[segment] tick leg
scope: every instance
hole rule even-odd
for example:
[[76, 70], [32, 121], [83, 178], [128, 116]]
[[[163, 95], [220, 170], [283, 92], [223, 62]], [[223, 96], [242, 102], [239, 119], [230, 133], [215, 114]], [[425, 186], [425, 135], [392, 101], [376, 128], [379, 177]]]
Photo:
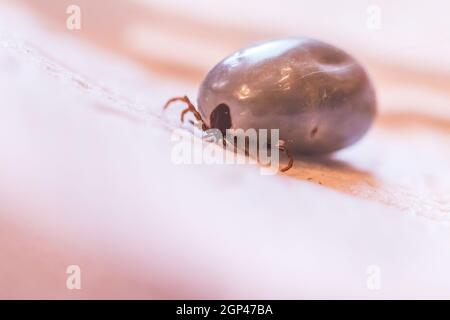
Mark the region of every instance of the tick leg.
[[[184, 118], [187, 113], [191, 111], [189, 107], [185, 109], [181, 112], [180, 117], [181, 122], [184, 122]], [[193, 124], [193, 121], [191, 121], [189, 122]]]
[[182, 122], [184, 122], [184, 118], [187, 113], [190, 112], [193, 114], [197, 121], [201, 122], [201, 126], [203, 131], [207, 130], [208, 128], [204, 122], [200, 114], [196, 109], [194, 105], [192, 104], [187, 96], [182, 96], [184, 97], [175, 97], [167, 101], [163, 108], [163, 109], [167, 109], [173, 102], [177, 102], [178, 101], [183, 102], [187, 104], [187, 108], [183, 110], [180, 116], [181, 123]]
[[280, 169], [281, 172], [285, 172], [289, 170], [293, 165], [293, 162], [294, 160], [292, 155], [287, 148], [283, 145], [279, 146], [278, 147], [280, 151], [285, 153], [289, 160], [288, 165]]

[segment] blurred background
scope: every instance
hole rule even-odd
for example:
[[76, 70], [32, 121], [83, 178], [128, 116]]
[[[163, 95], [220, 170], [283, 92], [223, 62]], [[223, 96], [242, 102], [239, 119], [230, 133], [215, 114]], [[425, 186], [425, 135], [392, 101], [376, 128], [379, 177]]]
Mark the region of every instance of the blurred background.
[[[327, 0], [309, 1], [165, 0], [0, 0], [0, 262], [0, 298], [348, 298], [449, 297], [450, 238], [450, 21], [448, 17], [450, 6], [447, 1]], [[177, 112], [161, 115], [161, 105], [171, 96], [188, 94], [195, 100], [197, 88], [205, 73], [227, 55], [253, 42], [289, 36], [309, 36], [334, 44], [356, 57], [368, 69], [377, 90], [379, 114], [372, 131], [361, 143], [326, 160], [314, 161], [301, 158], [287, 176], [261, 177], [255, 167], [174, 166], [170, 159], [170, 133], [177, 125]], [[79, 265], [83, 284], [81, 290], [67, 288], [68, 266]], [[372, 270], [381, 270], [383, 287], [373, 289], [368, 283]]]

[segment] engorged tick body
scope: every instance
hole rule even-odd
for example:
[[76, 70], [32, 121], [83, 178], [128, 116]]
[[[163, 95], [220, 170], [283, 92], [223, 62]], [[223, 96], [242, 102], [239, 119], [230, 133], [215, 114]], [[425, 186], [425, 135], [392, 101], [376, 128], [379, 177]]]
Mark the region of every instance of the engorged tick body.
[[[198, 120], [204, 121], [204, 129], [217, 128], [224, 133], [224, 129], [279, 129], [280, 139], [284, 141], [285, 148], [295, 154], [326, 154], [348, 146], [359, 140], [370, 128], [376, 113], [376, 102], [374, 90], [369, 78], [361, 65], [345, 52], [331, 45], [310, 38], [289, 38], [259, 43], [238, 51], [220, 62], [207, 74], [200, 87], [198, 97], [198, 113], [190, 103], [183, 115], [188, 111], [192, 111]], [[185, 100], [185, 97], [170, 100]]]

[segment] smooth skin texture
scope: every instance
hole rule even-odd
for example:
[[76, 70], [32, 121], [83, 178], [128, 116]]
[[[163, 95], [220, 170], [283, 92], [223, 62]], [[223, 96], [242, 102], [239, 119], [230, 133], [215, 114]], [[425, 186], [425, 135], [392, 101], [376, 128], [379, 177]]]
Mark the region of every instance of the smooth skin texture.
[[[198, 97], [198, 109], [208, 127], [224, 129], [222, 124], [227, 123], [226, 127], [237, 129], [280, 129], [280, 139], [285, 141], [287, 148], [295, 154], [326, 154], [351, 145], [363, 137], [370, 127], [376, 114], [376, 100], [374, 90], [370, 80], [363, 68], [354, 58], [338, 48], [317, 40], [300, 37], [258, 43], [238, 51], [220, 62], [207, 74], [200, 87]], [[224, 109], [224, 105], [229, 106], [229, 115], [225, 112], [217, 112]]]

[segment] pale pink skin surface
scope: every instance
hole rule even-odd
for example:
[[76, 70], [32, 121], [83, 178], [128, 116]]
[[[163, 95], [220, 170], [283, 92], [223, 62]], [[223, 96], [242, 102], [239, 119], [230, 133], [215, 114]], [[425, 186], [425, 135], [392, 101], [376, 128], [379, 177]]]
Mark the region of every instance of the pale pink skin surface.
[[[138, 10], [145, 18], [133, 19], [136, 7], [117, 1], [111, 2], [111, 12], [130, 12], [123, 21], [116, 17], [113, 25], [90, 24], [102, 9], [100, 2], [84, 1], [85, 29], [72, 36], [59, 23], [66, 17], [64, 9], [69, 2], [37, 1], [30, 7], [16, 7], [0, 0], [0, 298], [339, 298], [448, 297], [450, 293], [449, 167], [450, 163], [448, 74], [444, 66], [439, 72], [431, 70], [433, 57], [420, 56], [416, 66], [429, 66], [427, 73], [400, 65], [388, 68], [379, 60], [367, 57], [380, 97], [380, 118], [368, 136], [354, 147], [338, 154], [335, 159], [316, 161], [299, 160], [287, 176], [261, 176], [258, 166], [174, 165], [171, 160], [171, 131], [177, 124], [176, 110], [161, 118], [160, 107], [173, 94], [195, 93], [203, 72], [208, 71], [203, 61], [214, 63], [243, 44], [268, 33], [262, 27], [260, 33], [243, 32], [240, 36], [229, 36], [208, 58], [195, 60], [195, 48], [180, 54], [175, 40], [161, 41], [150, 56], [148, 49], [117, 41], [106, 30], [119, 30], [128, 20], [160, 25], [163, 38], [180, 30], [211, 43], [212, 36], [201, 34], [201, 22], [182, 23], [153, 9]], [[66, 289], [66, 267], [75, 264], [82, 269], [82, 290]], [[382, 290], [368, 290], [366, 270], [371, 265], [380, 266], [382, 273]], [[174, 52], [168, 62], [157, 52]], [[156, 16], [157, 20], [145, 19], [146, 14]]]

